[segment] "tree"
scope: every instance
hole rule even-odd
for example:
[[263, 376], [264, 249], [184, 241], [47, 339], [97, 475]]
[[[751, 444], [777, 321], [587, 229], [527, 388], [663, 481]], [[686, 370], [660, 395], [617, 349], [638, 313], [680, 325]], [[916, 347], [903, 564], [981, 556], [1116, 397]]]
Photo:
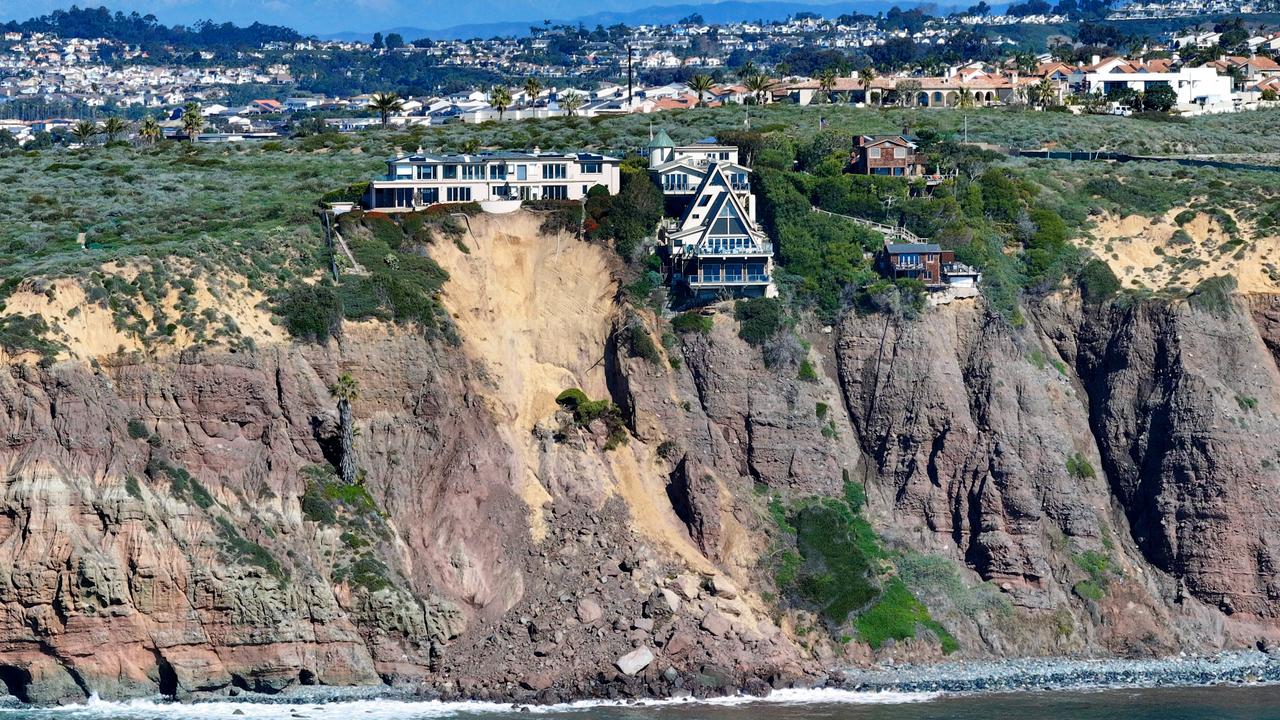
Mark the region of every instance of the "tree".
[[540, 81], [537, 77], [531, 76], [524, 81], [524, 90], [526, 94], [528, 105], [532, 106], [536, 101], [542, 90], [542, 85]]
[[869, 66], [861, 69], [858, 73], [858, 80], [863, 89], [863, 99], [865, 104], [870, 104], [870, 97], [869, 92], [871, 85], [876, 78], [876, 74], [874, 69]]
[[188, 102], [184, 107], [181, 117], [181, 121], [182, 127], [189, 141], [194, 143], [204, 125], [204, 118], [201, 112], [201, 108], [199, 104], [195, 102]]
[[403, 102], [396, 93], [379, 93], [374, 95], [369, 104], [369, 108], [380, 114], [381, 126], [386, 127], [390, 116], [394, 113], [400, 111], [403, 106]]
[[139, 127], [138, 133], [138, 137], [149, 144], [154, 144], [163, 138], [163, 130], [160, 124], [153, 115], [147, 115], [142, 121]]
[[703, 106], [705, 94], [711, 89], [714, 84], [713, 80], [709, 75], [703, 74], [696, 74], [686, 82], [686, 86], [697, 94], [699, 106]]
[[1034, 53], [1028, 52], [1019, 52], [1014, 55], [1014, 64], [1018, 71], [1024, 75], [1029, 75], [1035, 72], [1038, 65], [1037, 57]]
[[384, 49], [384, 42], [382, 34], [379, 32], [375, 32], [372, 37], [371, 48], [377, 50]]
[[71, 133], [81, 145], [87, 145], [92, 137], [100, 133], [101, 130], [97, 124], [88, 120], [80, 120], [71, 127]]
[[922, 90], [922, 83], [918, 80], [908, 79], [897, 82], [896, 87], [898, 94], [898, 100], [900, 104], [906, 107], [914, 107], [918, 100], [919, 94]]
[[1029, 99], [1032, 104], [1045, 108], [1056, 105], [1058, 100], [1058, 87], [1050, 78], [1046, 77], [1031, 87], [1031, 91]]
[[129, 123], [119, 116], [110, 116], [103, 122], [102, 131], [106, 137], [108, 143], [113, 142], [121, 135], [128, 131]]
[[745, 79], [744, 85], [756, 100], [757, 104], [763, 104], [767, 103], [769, 94], [774, 84], [772, 79], [762, 73], [758, 73]]
[[573, 90], [569, 90], [560, 97], [559, 104], [562, 108], [568, 112], [570, 116], [575, 116], [578, 109], [582, 107], [585, 102], [584, 96]]
[[358, 398], [358, 382], [348, 373], [342, 373], [330, 388], [330, 393], [337, 401], [339, 417], [340, 447], [339, 471], [344, 484], [354, 484], [357, 476], [354, 454], [354, 426], [351, 403]]
[[1261, 92], [1261, 100], [1270, 102], [1274, 102], [1280, 99], [1280, 93], [1276, 89], [1266, 88]]
[[835, 70], [828, 68], [819, 73], [818, 81], [822, 99], [829, 102], [836, 83], [837, 75]]
[[504, 86], [499, 85], [492, 88], [490, 94], [490, 103], [498, 112], [500, 122], [506, 110], [512, 103], [512, 97], [510, 91]]
[[384, 44], [385, 49], [390, 50], [395, 50], [403, 47], [405, 44], [402, 34], [392, 32], [388, 34], [385, 39]]
[[745, 83], [750, 78], [758, 74], [758, 70], [755, 64], [751, 60], [747, 60], [736, 72], [738, 78]]
[[1150, 86], [1142, 95], [1142, 106], [1144, 110], [1159, 112], [1169, 112], [1177, 103], [1177, 93], [1171, 86], [1164, 84]]
[[957, 95], [956, 106], [960, 108], [972, 108], [976, 103], [975, 97], [972, 91], [967, 87], [962, 86]]

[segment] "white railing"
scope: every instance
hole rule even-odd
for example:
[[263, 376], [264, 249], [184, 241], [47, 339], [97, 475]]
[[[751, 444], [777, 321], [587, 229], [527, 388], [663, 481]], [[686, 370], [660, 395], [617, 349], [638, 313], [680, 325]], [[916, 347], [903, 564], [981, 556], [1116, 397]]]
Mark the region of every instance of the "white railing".
[[835, 213], [814, 207], [812, 211], [834, 217], [845, 219], [884, 235], [887, 239], [907, 243], [925, 243], [923, 239], [903, 227], [893, 226], [861, 218]]

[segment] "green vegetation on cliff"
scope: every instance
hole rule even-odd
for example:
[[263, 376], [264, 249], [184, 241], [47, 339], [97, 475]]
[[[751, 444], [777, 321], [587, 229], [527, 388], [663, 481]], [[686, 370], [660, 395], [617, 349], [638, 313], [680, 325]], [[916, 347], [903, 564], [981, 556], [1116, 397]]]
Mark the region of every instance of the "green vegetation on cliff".
[[956, 640], [926, 609], [897, 575], [873, 528], [860, 512], [866, 500], [861, 486], [847, 481], [842, 498], [809, 498], [787, 504], [774, 497], [769, 509], [780, 534], [769, 562], [784, 602], [812, 611], [823, 619], [832, 635], [851, 627], [859, 639], [877, 649], [890, 639], [900, 640], [916, 636], [920, 628], [928, 629], [938, 640], [947, 654], [958, 649]]

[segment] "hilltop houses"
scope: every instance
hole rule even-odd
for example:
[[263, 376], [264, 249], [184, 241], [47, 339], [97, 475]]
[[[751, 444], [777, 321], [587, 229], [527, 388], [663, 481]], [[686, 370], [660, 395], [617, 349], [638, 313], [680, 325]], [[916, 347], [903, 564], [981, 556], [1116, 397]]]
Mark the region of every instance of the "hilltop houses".
[[668, 201], [668, 207], [680, 208], [677, 220], [667, 223], [660, 236], [673, 286], [683, 287], [696, 297], [776, 296], [773, 280], [773, 244], [756, 222], [754, 195], [750, 191], [749, 169], [739, 164], [737, 147], [718, 144], [713, 138], [690, 146], [676, 146], [663, 130], [648, 146], [650, 169]]
[[381, 211], [411, 211], [439, 203], [479, 202], [484, 203], [545, 199], [562, 200], [581, 200], [595, 186], [602, 186], [611, 194], [618, 193], [620, 181], [620, 159], [592, 153], [546, 153], [536, 149], [532, 152], [505, 152], [470, 154], [427, 154], [422, 151], [388, 160], [388, 173], [372, 179], [364, 202], [366, 209]]

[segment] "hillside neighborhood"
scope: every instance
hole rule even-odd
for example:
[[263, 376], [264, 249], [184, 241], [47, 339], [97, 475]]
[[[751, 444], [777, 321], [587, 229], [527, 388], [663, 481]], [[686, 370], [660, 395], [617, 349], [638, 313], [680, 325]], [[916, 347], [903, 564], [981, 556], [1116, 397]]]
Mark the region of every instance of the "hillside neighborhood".
[[[59, 135], [66, 141], [77, 121], [118, 116], [134, 121], [153, 116], [167, 135], [185, 137], [183, 109], [195, 105], [202, 120], [198, 139], [209, 141], [275, 137], [305, 131], [353, 132], [377, 125], [409, 126], [520, 120], [561, 116], [597, 117], [722, 105], [782, 103], [928, 107], [1022, 106], [1125, 115], [1149, 110], [1187, 115], [1244, 111], [1276, 104], [1280, 96], [1280, 31], [1238, 22], [1171, 32], [1118, 47], [1119, 39], [1091, 30], [1074, 43], [1060, 37], [1038, 54], [997, 33], [1011, 17], [1022, 27], [1060, 23], [1057, 16], [964, 14], [941, 18], [889, 14], [889, 18], [803, 16], [776, 23], [703, 24], [697, 16], [675, 25], [600, 28], [591, 32], [564, 27], [531, 28], [529, 37], [406, 42], [394, 34], [371, 43], [315, 40], [273, 41], [248, 50], [174, 52], [102, 38], [61, 37], [47, 32], [6, 31], [0, 37], [0, 133], [19, 144]], [[385, 86], [345, 95], [304, 90], [319, 58], [340, 56], [384, 63], [421, 63], [457, 73], [451, 92], [394, 94]], [[970, 36], [974, 27], [995, 29], [978, 46]], [[458, 80], [477, 74], [495, 81], [459, 87]], [[963, 59], [967, 48], [984, 57]], [[909, 60], [924, 50], [924, 63]]]

